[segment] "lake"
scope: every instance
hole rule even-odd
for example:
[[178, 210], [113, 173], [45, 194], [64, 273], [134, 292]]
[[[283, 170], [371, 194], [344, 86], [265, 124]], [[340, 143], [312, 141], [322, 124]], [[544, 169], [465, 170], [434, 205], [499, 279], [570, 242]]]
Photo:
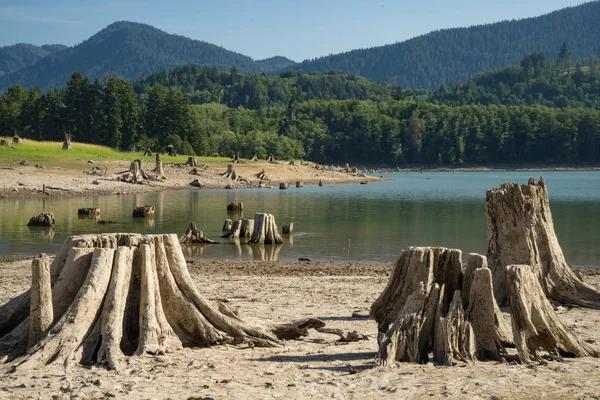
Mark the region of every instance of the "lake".
[[[343, 185], [309, 186], [299, 189], [292, 187], [288, 190], [270, 189], [198, 190], [119, 195], [61, 198], [0, 200], [0, 255], [55, 253], [68, 235], [107, 232], [172, 233], [182, 234], [192, 220], [211, 238], [223, 243], [216, 245], [193, 245], [184, 249], [189, 257], [252, 259], [271, 258], [292, 260], [303, 257], [315, 260], [347, 260], [350, 239], [350, 260], [393, 261], [407, 246], [430, 245], [458, 248], [464, 252], [486, 252], [485, 191], [506, 181], [524, 183], [531, 177], [544, 176], [548, 187], [556, 232], [568, 262], [573, 265], [600, 265], [600, 172], [594, 171], [530, 172], [465, 172], [395, 173], [385, 174], [389, 181], [364, 185]], [[292, 237], [284, 237], [285, 244], [278, 248], [258, 249], [220, 238], [224, 218], [230, 218], [225, 206], [232, 201], [243, 201], [245, 218], [253, 218], [255, 212], [267, 212], [275, 215], [278, 227], [294, 221], [295, 232]], [[58, 222], [53, 230], [26, 227], [29, 217], [44, 211], [53, 211]], [[113, 225], [102, 225], [91, 219], [79, 219], [76, 210], [81, 207], [100, 207], [101, 219], [118, 221]], [[134, 219], [130, 216], [135, 205], [156, 205], [154, 219]]]

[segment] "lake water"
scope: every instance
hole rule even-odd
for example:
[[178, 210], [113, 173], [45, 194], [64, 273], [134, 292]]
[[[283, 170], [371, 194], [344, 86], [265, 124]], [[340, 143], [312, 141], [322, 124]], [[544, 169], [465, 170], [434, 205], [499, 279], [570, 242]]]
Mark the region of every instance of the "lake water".
[[[573, 265], [600, 265], [600, 172], [591, 171], [565, 172], [532, 172], [393, 173], [385, 175], [390, 181], [365, 185], [349, 185], [309, 186], [299, 189], [194, 190], [139, 194], [61, 198], [0, 200], [0, 255], [46, 253], [55, 253], [68, 235], [107, 232], [172, 233], [182, 234], [192, 220], [211, 238], [226, 243], [215, 245], [195, 245], [185, 248], [188, 256], [250, 259], [273, 258], [293, 260], [302, 257], [318, 260], [346, 260], [350, 241], [350, 260], [392, 261], [396, 259], [402, 249], [412, 245], [432, 245], [459, 248], [464, 252], [486, 252], [485, 191], [506, 181], [524, 183], [531, 177], [543, 175], [547, 182], [556, 231], [568, 262]], [[295, 232], [291, 238], [285, 237], [284, 245], [276, 249], [267, 245], [265, 250], [233, 243], [220, 237], [224, 218], [231, 218], [226, 211], [226, 205], [232, 201], [243, 201], [245, 218], [252, 218], [255, 212], [267, 212], [275, 215], [278, 226], [294, 222]], [[28, 218], [43, 211], [52, 211], [58, 220], [54, 230], [27, 227]], [[81, 207], [100, 207], [101, 219], [118, 221], [116, 225], [102, 225], [91, 219], [79, 219], [76, 210]], [[135, 205], [154, 204], [156, 209], [154, 219], [133, 219], [130, 214]]]

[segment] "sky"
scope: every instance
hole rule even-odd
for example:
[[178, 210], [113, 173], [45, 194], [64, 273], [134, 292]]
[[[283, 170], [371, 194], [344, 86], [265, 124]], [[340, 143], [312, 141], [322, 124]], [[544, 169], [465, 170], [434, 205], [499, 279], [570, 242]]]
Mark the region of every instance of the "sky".
[[111, 23], [122, 20], [146, 23], [168, 32], [215, 44], [257, 59], [280, 55], [296, 61], [357, 49], [399, 42], [434, 30], [531, 17], [586, 2], [582, 0], [405, 0], [217, 0], [160, 0], [130, 1], [106, 0], [101, 1], [81, 0], [0, 0], [0, 46], [23, 42], [38, 45], [56, 43], [72, 46], [80, 43]]

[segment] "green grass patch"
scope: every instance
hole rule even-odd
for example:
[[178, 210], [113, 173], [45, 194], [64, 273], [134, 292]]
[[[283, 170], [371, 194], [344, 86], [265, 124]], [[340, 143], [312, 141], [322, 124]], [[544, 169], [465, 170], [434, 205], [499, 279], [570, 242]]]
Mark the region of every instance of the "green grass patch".
[[[12, 144], [12, 138], [8, 138], [11, 146], [0, 146], [0, 163], [13, 163], [25, 160], [29, 163], [40, 163], [55, 166], [78, 164], [82, 161], [86, 162], [90, 160], [97, 162], [117, 160], [130, 161], [140, 159], [146, 162], [151, 162], [155, 160], [155, 156], [143, 156], [141, 152], [133, 152], [117, 151], [104, 146], [72, 142], [71, 150], [62, 150], [62, 142], [49, 142], [45, 141], [41, 142], [25, 139], [21, 144], [15, 145]], [[165, 163], [183, 163], [187, 161], [187, 155], [180, 155], [176, 157], [161, 154], [162, 161]], [[223, 157], [196, 157], [197, 161], [202, 163], [228, 162], [231, 158]]]

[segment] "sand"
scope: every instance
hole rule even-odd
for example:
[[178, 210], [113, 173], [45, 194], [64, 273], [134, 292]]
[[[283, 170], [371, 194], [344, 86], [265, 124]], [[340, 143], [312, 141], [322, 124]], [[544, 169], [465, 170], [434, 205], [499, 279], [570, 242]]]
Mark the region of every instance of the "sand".
[[[407, 364], [392, 369], [376, 368], [374, 361], [377, 347], [375, 322], [367, 318], [352, 318], [353, 311], [364, 313], [386, 285], [392, 264], [376, 263], [355, 263], [317, 262], [190, 260], [188, 265], [196, 285], [209, 299], [224, 299], [246, 319], [255, 322], [268, 320], [278, 322], [307, 317], [320, 317], [329, 327], [352, 329], [370, 336], [370, 340], [347, 344], [336, 344], [337, 337], [313, 332], [303, 340], [286, 342], [286, 347], [272, 349], [223, 347], [185, 349], [173, 355], [133, 357], [126, 371], [118, 374], [99, 368], [74, 367], [69, 373], [55, 369], [0, 376], [0, 398], [83, 399], [119, 398], [136, 399], [281, 399], [329, 398], [334, 399], [471, 398], [475, 399], [522, 398], [600, 398], [600, 361], [590, 358], [568, 359], [563, 362], [550, 361], [529, 365], [486, 363], [459, 364], [453, 367]], [[30, 260], [0, 259], [0, 305], [30, 286]], [[586, 340], [600, 342], [600, 311], [559, 307], [558, 311], [564, 323]], [[586, 281], [600, 286], [598, 270], [586, 269]]]
[[[0, 198], [51, 196], [71, 196], [97, 194], [119, 194], [168, 190], [196, 189], [188, 184], [198, 178], [205, 187], [199, 190], [214, 188], [224, 188], [233, 181], [220, 176], [226, 171], [228, 163], [220, 162], [211, 163], [197, 176], [188, 174], [193, 168], [177, 164], [164, 164], [164, 170], [167, 180], [163, 182], [159, 181], [152, 181], [145, 184], [134, 184], [117, 181], [118, 173], [128, 170], [130, 162], [126, 161], [100, 160], [91, 165], [82, 159], [79, 164], [67, 163], [61, 164], [57, 161], [55, 166], [47, 166], [41, 169], [30, 165], [8, 164], [0, 163]], [[321, 179], [324, 184], [352, 183], [357, 184], [366, 181], [383, 181], [378, 177], [361, 177], [356, 174], [318, 170], [305, 165], [292, 166], [285, 163], [276, 164], [263, 162], [235, 164], [237, 173], [248, 180], [256, 187], [259, 182], [255, 175], [263, 170], [270, 178], [270, 185], [277, 189], [280, 182], [286, 182], [293, 186], [298, 181], [303, 181], [307, 185], [317, 185]], [[144, 163], [144, 169], [153, 177], [154, 163]], [[88, 173], [95, 167], [100, 168], [96, 176]], [[233, 183], [234, 188], [244, 188], [241, 183]], [[41, 191], [46, 184], [46, 192]]]

